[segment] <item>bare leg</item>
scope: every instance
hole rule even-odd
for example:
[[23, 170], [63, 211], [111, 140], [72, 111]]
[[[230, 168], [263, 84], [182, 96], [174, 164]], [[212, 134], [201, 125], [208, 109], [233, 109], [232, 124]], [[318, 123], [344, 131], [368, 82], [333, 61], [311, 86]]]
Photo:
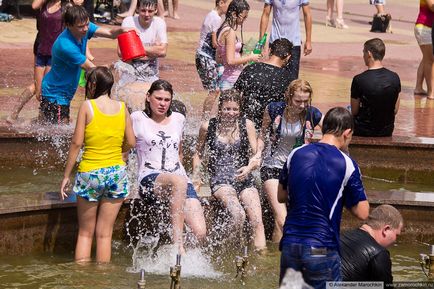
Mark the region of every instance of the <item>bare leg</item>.
[[422, 60], [423, 64], [423, 73], [427, 86], [427, 94], [429, 98], [434, 97], [434, 93], [432, 87], [432, 79], [431, 81], [432, 74], [431, 72], [433, 64], [433, 60], [432, 45], [421, 45], [420, 48], [422, 52], [423, 56]]
[[377, 12], [377, 14], [385, 14], [384, 9], [384, 5], [378, 4], [376, 5], [375, 5]]
[[98, 202], [90, 202], [80, 197], [77, 197], [77, 212], [79, 229], [76, 247], [75, 254], [75, 262], [87, 262], [91, 260], [91, 252], [92, 242], [95, 230], [97, 216]]
[[[428, 99], [433, 100], [434, 100], [434, 90], [433, 92], [434, 88], [434, 59], [431, 59], [431, 76], [429, 80], [426, 81], [430, 81], [431, 85], [430, 85], [432, 89], [431, 94], [428, 94], [427, 97]], [[433, 54], [432, 57], [434, 57]]]
[[424, 77], [423, 60], [421, 60], [418, 67], [417, 71], [417, 75], [416, 84], [414, 91], [414, 94], [419, 94], [417, 95], [423, 94], [421, 95], [426, 95], [426, 91], [424, 91], [423, 87]]
[[334, 1], [335, 0], [327, 0], [327, 9], [326, 22], [326, 26], [335, 27], [335, 21], [333, 17]]
[[170, 205], [171, 221], [173, 229], [173, 243], [178, 246], [181, 253], [184, 253], [183, 240], [184, 210], [184, 205], [186, 197], [187, 185], [187, 179], [184, 177], [172, 174], [166, 173], [168, 174], [160, 174], [156, 179], [154, 187], [154, 194], [162, 198], [166, 199], [170, 201]]
[[277, 200], [278, 180], [276, 179], [271, 179], [264, 182], [263, 187], [266, 194], [269, 202], [272, 208], [275, 221], [274, 228], [272, 236], [272, 240], [274, 243], [278, 243], [282, 237], [283, 233], [283, 227], [287, 213], [285, 205], [278, 202]]
[[258, 191], [254, 188], [249, 188], [241, 191], [240, 198], [241, 202], [245, 209], [250, 223], [253, 229], [254, 235], [254, 244], [255, 248], [260, 250], [266, 248], [265, 232], [262, 217], [262, 213]]
[[11, 114], [6, 118], [6, 122], [11, 124], [15, 123], [18, 118], [18, 116], [20, 112], [28, 101], [35, 95], [35, 84], [33, 83], [23, 90], [23, 91], [20, 96], [19, 101], [13, 108]]
[[337, 18], [342, 19], [343, 19], [343, 12], [344, 0], [336, 0], [336, 6]]
[[100, 203], [98, 213], [98, 217], [96, 227], [96, 245], [97, 243], [96, 252], [96, 261], [102, 263], [110, 262], [111, 256], [111, 244], [112, 238], [113, 228], [116, 218], [124, 200], [125, 199], [103, 199]]
[[217, 101], [219, 95], [219, 91], [218, 90], [216, 91], [209, 91], [209, 93], [207, 97], [206, 97], [204, 101], [203, 108], [202, 120], [209, 120], [211, 117], [211, 113], [215, 110], [213, 109]]
[[199, 242], [201, 242], [205, 239], [206, 235], [206, 226], [203, 209], [201, 205], [199, 200], [195, 198], [187, 198], [185, 202], [185, 207], [184, 211], [185, 217], [185, 223], [189, 226]]
[[333, 14], [335, 1], [333, 0], [327, 0], [327, 19], [333, 19]]
[[41, 99], [41, 90], [42, 80], [45, 74], [49, 72], [52, 66], [40, 67], [35, 65], [34, 72], [34, 82], [25, 89], [22, 93], [19, 100], [18, 104], [16, 104], [12, 110], [11, 114], [7, 117], [6, 121], [11, 124], [15, 122], [18, 118], [19, 114], [23, 108], [31, 99], [34, 94], [39, 102]]
[[163, 0], [158, 0], [157, 5], [157, 16], [164, 18], [165, 14], [165, 10], [163, 2]]
[[163, 2], [164, 11], [164, 15], [165, 17], [169, 16], [169, 0], [162, 0]]
[[245, 212], [238, 199], [235, 190], [230, 186], [224, 186], [217, 190], [214, 195], [218, 200], [222, 202], [225, 208], [227, 208], [231, 216], [232, 224], [235, 230], [239, 233], [241, 233], [246, 217]]
[[173, 18], [176, 19], [180, 19], [180, 17], [178, 13], [179, 9], [178, 11], [179, 5], [179, 0], [172, 0], [173, 10]]
[[346, 29], [349, 28], [348, 25], [345, 24], [343, 17], [343, 12], [344, 0], [337, 0], [336, 3], [337, 16], [336, 23], [336, 28], [342, 29]]

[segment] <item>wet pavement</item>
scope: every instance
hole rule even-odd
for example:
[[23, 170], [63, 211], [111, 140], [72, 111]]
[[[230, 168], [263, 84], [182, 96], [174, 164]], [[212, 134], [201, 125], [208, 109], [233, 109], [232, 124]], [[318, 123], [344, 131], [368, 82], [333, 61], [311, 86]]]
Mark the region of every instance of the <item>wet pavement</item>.
[[[399, 74], [402, 83], [401, 106], [396, 118], [394, 136], [421, 137], [430, 138], [434, 137], [434, 101], [429, 101], [424, 97], [413, 95], [417, 67], [421, 58], [421, 53], [414, 37], [413, 29], [418, 10], [418, 1], [396, 0], [386, 6], [386, 11], [392, 14], [392, 33], [371, 33], [369, 24], [375, 9], [364, 0], [345, 0], [344, 18], [350, 29], [341, 30], [324, 26], [326, 12], [324, 0], [312, 0], [311, 4], [314, 22], [313, 29], [313, 51], [311, 55], [302, 58], [301, 63], [300, 77], [310, 81], [314, 90], [313, 104], [323, 111], [337, 105], [345, 106], [349, 104], [350, 88], [352, 77], [366, 69], [362, 57], [363, 42], [371, 38], [378, 37], [382, 38], [386, 44], [385, 66]], [[169, 45], [167, 57], [161, 60], [161, 77], [172, 82], [178, 95], [188, 102], [190, 122], [194, 123], [206, 93], [202, 87], [194, 65], [194, 56], [199, 34], [199, 30], [204, 17], [213, 6], [214, 1], [196, 0], [183, 0], [180, 5], [180, 20], [167, 18]], [[32, 46], [35, 33], [35, 20], [30, 18], [8, 23], [0, 22], [0, 130], [14, 130], [21, 131], [23, 126], [37, 115], [38, 102], [34, 99], [28, 103], [21, 114], [18, 124], [12, 127], [7, 126], [4, 120], [19, 96], [20, 92], [32, 81], [33, 64]], [[96, 65], [108, 64], [118, 59], [115, 49], [117, 44], [115, 40], [97, 39], [90, 41], [90, 47], [96, 59]], [[249, 1], [252, 8], [244, 26], [244, 43], [251, 38], [257, 39], [263, 3], [258, 1]], [[83, 99], [83, 90], [79, 89], [72, 103], [71, 115], [74, 119], [78, 108]]]

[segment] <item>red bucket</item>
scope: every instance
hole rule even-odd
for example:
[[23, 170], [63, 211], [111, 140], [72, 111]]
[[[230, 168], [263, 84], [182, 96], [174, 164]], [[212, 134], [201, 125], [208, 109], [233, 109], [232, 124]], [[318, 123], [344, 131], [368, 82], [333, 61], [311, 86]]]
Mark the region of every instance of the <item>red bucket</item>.
[[118, 43], [123, 61], [128, 61], [137, 58], [144, 57], [146, 54], [144, 48], [138, 35], [135, 30], [130, 30], [130, 31], [123, 33], [118, 36]]

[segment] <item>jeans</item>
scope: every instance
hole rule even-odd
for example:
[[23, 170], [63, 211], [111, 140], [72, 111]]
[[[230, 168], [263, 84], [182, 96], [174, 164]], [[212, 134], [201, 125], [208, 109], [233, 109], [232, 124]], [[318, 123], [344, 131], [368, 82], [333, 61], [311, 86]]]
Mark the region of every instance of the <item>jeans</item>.
[[312, 286], [316, 289], [322, 289], [326, 288], [326, 281], [341, 281], [341, 276], [340, 272], [341, 260], [338, 251], [324, 248], [325, 249], [320, 248], [319, 251], [326, 251], [324, 252], [316, 252], [311, 246], [300, 244], [295, 244], [285, 245], [282, 248], [280, 268], [280, 274], [279, 285], [281, 282], [287, 269], [290, 268], [301, 272], [306, 283]]
[[294, 46], [291, 50], [291, 56], [285, 68], [287, 69], [290, 75], [290, 81], [294, 81], [292, 80], [298, 79], [299, 75], [300, 55], [301, 55], [301, 46]]

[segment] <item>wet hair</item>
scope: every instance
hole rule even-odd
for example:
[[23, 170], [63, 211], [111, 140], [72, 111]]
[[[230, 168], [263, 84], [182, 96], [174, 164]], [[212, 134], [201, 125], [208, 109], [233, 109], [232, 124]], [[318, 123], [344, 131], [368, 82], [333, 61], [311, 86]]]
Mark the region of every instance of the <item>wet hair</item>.
[[282, 59], [284, 59], [290, 55], [291, 55], [291, 50], [293, 46], [292, 42], [285, 38], [281, 38], [277, 39], [272, 43], [270, 45], [271, 54], [278, 57]]
[[310, 101], [312, 99], [313, 91], [313, 90], [309, 82], [305, 80], [301, 79], [296, 79], [291, 82], [288, 87], [285, 93], [285, 102], [287, 103], [291, 103], [296, 91], [306, 92], [309, 93], [310, 97]]
[[219, 99], [218, 108], [218, 115], [220, 115], [222, 111], [223, 105], [224, 102], [231, 101], [236, 102], [241, 108], [241, 102], [242, 100], [241, 95], [239, 91], [235, 89], [230, 89], [221, 91]]
[[[89, 70], [86, 74], [86, 81], [87, 79], [85, 90], [85, 94], [86, 98], [91, 99], [95, 99], [102, 95], [107, 94], [110, 96], [111, 91], [114, 81], [114, 77], [108, 67], [99, 66]], [[93, 89], [90, 88], [91, 85], [95, 85]]]
[[63, 15], [63, 22], [65, 26], [72, 26], [76, 24], [77, 23], [84, 23], [88, 21], [89, 21], [89, 16], [86, 10], [83, 6], [73, 5], [66, 7], [65, 11]]
[[[216, 34], [218, 39], [218, 37], [220, 33], [223, 29], [224, 28], [228, 26], [233, 29], [237, 31], [237, 19], [241, 14], [244, 11], [249, 11], [250, 7], [246, 0], [234, 0], [229, 4], [228, 9], [225, 15], [225, 19], [221, 25], [218, 29]], [[243, 41], [243, 29], [241, 24], [241, 33], [242, 43]], [[235, 17], [233, 17], [232, 13], [235, 13]]]
[[354, 130], [354, 125], [353, 118], [350, 111], [348, 109], [341, 107], [334, 107], [327, 112], [324, 118], [322, 128], [322, 134], [331, 134], [337, 137], [342, 136], [343, 132], [348, 129]]
[[385, 225], [389, 225], [393, 229], [399, 229], [400, 226], [403, 225], [403, 218], [400, 212], [394, 207], [390, 205], [385, 204], [379, 206], [372, 210], [367, 219], [366, 224], [375, 230], [379, 230]]
[[[306, 119], [307, 110], [311, 105], [312, 98], [313, 92], [313, 90], [309, 82], [305, 80], [301, 79], [296, 79], [291, 82], [288, 87], [285, 93], [285, 101], [287, 105], [288, 106], [292, 105], [292, 100], [294, 96], [297, 91], [300, 91], [304, 93], [309, 93], [309, 102], [308, 107], [307, 107], [300, 113], [299, 118], [300, 123], [303, 128], [307, 120]], [[313, 120], [311, 119], [311, 123], [313, 123]]]
[[[151, 95], [155, 91], [159, 91], [161, 90], [169, 92], [171, 96], [171, 100], [174, 100], [173, 99], [173, 90], [172, 86], [168, 81], [161, 79], [160, 79], [153, 82], [147, 93], [147, 95]], [[151, 117], [152, 115], [152, 111], [149, 103], [146, 99], [145, 103], [145, 107], [144, 112], [147, 116]], [[167, 116], [170, 116], [172, 112], [172, 101], [167, 112]]]
[[137, 3], [137, 8], [136, 6], [137, 11], [140, 7], [154, 7], [156, 10], [158, 6], [158, 4], [157, 0], [139, 0]]
[[374, 38], [369, 40], [364, 43], [364, 49], [367, 51], [371, 52], [372, 56], [374, 60], [383, 60], [383, 59], [385, 55], [385, 50], [386, 50], [384, 42], [380, 39], [378, 38]]
[[[221, 127], [222, 123], [221, 116], [224, 102], [230, 102], [228, 101], [236, 102], [238, 105], [240, 109], [241, 107], [242, 98], [239, 91], [235, 89], [230, 89], [226, 90], [222, 90], [219, 99], [217, 117], [216, 115], [217, 123], [217, 135], [219, 132], [219, 128]], [[235, 133], [238, 127], [239, 126], [235, 126], [233, 131], [231, 132], [231, 136], [234, 137], [234, 133]]]

